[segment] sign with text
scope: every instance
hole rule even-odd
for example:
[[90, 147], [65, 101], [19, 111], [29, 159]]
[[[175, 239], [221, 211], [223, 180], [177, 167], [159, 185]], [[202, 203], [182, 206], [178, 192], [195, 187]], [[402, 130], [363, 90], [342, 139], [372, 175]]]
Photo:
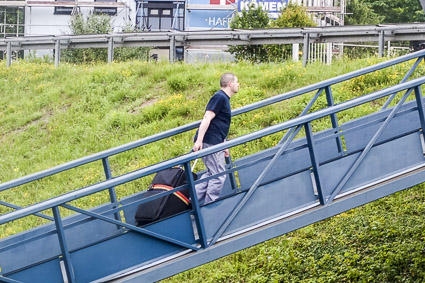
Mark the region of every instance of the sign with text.
[[202, 10], [195, 9], [191, 10], [187, 10], [186, 15], [186, 30], [203, 29], [229, 29], [229, 24], [234, 15], [235, 10], [212, 10], [208, 9]]
[[248, 10], [252, 6], [255, 8], [261, 7], [262, 11], [266, 11], [269, 13], [269, 17], [273, 18], [277, 18], [279, 13], [285, 8], [288, 3], [288, 0], [239, 0], [238, 3], [238, 8], [239, 12], [243, 11], [244, 10]]

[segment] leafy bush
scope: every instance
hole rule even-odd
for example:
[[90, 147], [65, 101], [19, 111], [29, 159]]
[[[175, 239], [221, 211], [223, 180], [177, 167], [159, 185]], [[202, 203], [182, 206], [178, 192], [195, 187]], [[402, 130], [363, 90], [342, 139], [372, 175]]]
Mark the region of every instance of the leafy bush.
[[[71, 33], [75, 35], [94, 34], [106, 34], [111, 33], [113, 29], [110, 16], [103, 14], [98, 14], [90, 13], [86, 18], [80, 13], [76, 13], [71, 17], [70, 24]], [[108, 62], [108, 48], [82, 48], [80, 49], [66, 49], [61, 51], [61, 60], [72, 63]], [[114, 48], [114, 60], [119, 61], [124, 61], [136, 59], [149, 61], [149, 48], [137, 47], [139, 48]], [[127, 32], [131, 30], [128, 26], [125, 30]]]
[[[298, 27], [303, 27], [314, 26], [316, 25], [312, 18], [307, 13], [304, 7], [291, 3], [289, 3], [282, 11], [278, 18], [274, 21], [269, 20], [267, 11], [263, 11], [260, 6], [256, 7], [254, 5], [250, 5], [248, 11], [244, 10], [242, 11], [241, 15], [237, 14], [231, 23], [231, 27], [237, 29], [275, 28]], [[235, 55], [238, 60], [245, 60], [251, 62], [281, 62], [289, 58], [292, 53], [292, 45], [274, 44], [276, 45], [258, 45], [236, 46], [229, 46], [229, 52]]]

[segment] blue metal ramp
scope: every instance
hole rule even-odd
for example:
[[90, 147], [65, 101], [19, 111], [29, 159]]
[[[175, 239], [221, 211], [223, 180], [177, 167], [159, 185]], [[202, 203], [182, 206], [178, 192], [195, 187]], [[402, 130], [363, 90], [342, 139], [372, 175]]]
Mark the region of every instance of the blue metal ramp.
[[[20, 218], [37, 216], [48, 219], [52, 222], [0, 240], [1, 282], [149, 282], [159, 280], [340, 213], [410, 187], [425, 181], [425, 143], [423, 131], [425, 125], [424, 104], [421, 90], [425, 77], [408, 80], [424, 58], [425, 51], [420, 51], [268, 99], [234, 110], [232, 115], [238, 115], [298, 96], [313, 94], [313, 98], [297, 118], [274, 125], [198, 152], [188, 154], [118, 176], [112, 177], [108, 157], [197, 128], [200, 121], [40, 172], [1, 184], [0, 191], [5, 191], [92, 162], [102, 160], [106, 180], [23, 208], [1, 201], [2, 205], [14, 208], [12, 212], [0, 216], [0, 224], [5, 225]], [[281, 141], [273, 147], [262, 150], [229, 163], [226, 173], [228, 177], [221, 198], [212, 204], [201, 205], [194, 196], [194, 183], [189, 163], [198, 158], [224, 149], [242, 145], [275, 134], [281, 134]], [[394, 86], [337, 104], [333, 100], [332, 85], [411, 60], [413, 66], [401, 82], [395, 82]], [[145, 177], [175, 165], [183, 165], [189, 181], [188, 185], [144, 199], [144, 191], [118, 200], [114, 187]], [[192, 208], [175, 216], [141, 227], [134, 226], [134, 213], [139, 204], [170, 194], [188, 186], [191, 192]], [[339, 124], [338, 114], [367, 103], [379, 103], [384, 100], [382, 110]], [[98, 207], [87, 209], [77, 207], [74, 201], [104, 190], [109, 190], [110, 201]], [[312, 122], [329, 120], [329, 129], [316, 133], [312, 131]], [[326, 96], [327, 106], [313, 113], [310, 109], [321, 95]], [[63, 209], [74, 211], [73, 216], [61, 217]], [[43, 214], [48, 209], [54, 217]]]

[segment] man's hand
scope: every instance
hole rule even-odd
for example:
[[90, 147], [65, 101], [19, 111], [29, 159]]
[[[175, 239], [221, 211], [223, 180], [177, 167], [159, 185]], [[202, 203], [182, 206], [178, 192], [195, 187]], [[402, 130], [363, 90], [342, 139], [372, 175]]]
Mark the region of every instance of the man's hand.
[[203, 147], [203, 146], [202, 142], [200, 142], [196, 141], [194, 144], [193, 148], [191, 149], [195, 152], [202, 149]]
[[225, 157], [229, 157], [230, 155], [229, 149], [225, 149], [224, 151]]

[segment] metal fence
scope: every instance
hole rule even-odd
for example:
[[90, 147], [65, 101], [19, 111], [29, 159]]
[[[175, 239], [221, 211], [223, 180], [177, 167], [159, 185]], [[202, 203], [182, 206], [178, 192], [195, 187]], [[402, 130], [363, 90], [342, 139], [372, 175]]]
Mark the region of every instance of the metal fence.
[[108, 48], [108, 62], [112, 62], [114, 58], [114, 47], [148, 47], [168, 49], [170, 62], [174, 62], [176, 58], [176, 48], [180, 47], [189, 48], [207, 46], [256, 45], [271, 44], [303, 44], [303, 64], [306, 65], [311, 51], [309, 47], [311, 43], [345, 43], [378, 42], [378, 55], [384, 56], [386, 41], [414, 41], [425, 40], [425, 23], [416, 24], [382, 25], [328, 27], [298, 28], [274, 29], [242, 30], [186, 31], [150, 32], [136, 33], [119, 33], [66, 36], [62, 35], [54, 36], [12, 37], [0, 39], [0, 51], [6, 52], [7, 66], [12, 64], [12, 51], [21, 50], [54, 50], [54, 60], [57, 67], [60, 62], [60, 53], [62, 49], [77, 48]]

